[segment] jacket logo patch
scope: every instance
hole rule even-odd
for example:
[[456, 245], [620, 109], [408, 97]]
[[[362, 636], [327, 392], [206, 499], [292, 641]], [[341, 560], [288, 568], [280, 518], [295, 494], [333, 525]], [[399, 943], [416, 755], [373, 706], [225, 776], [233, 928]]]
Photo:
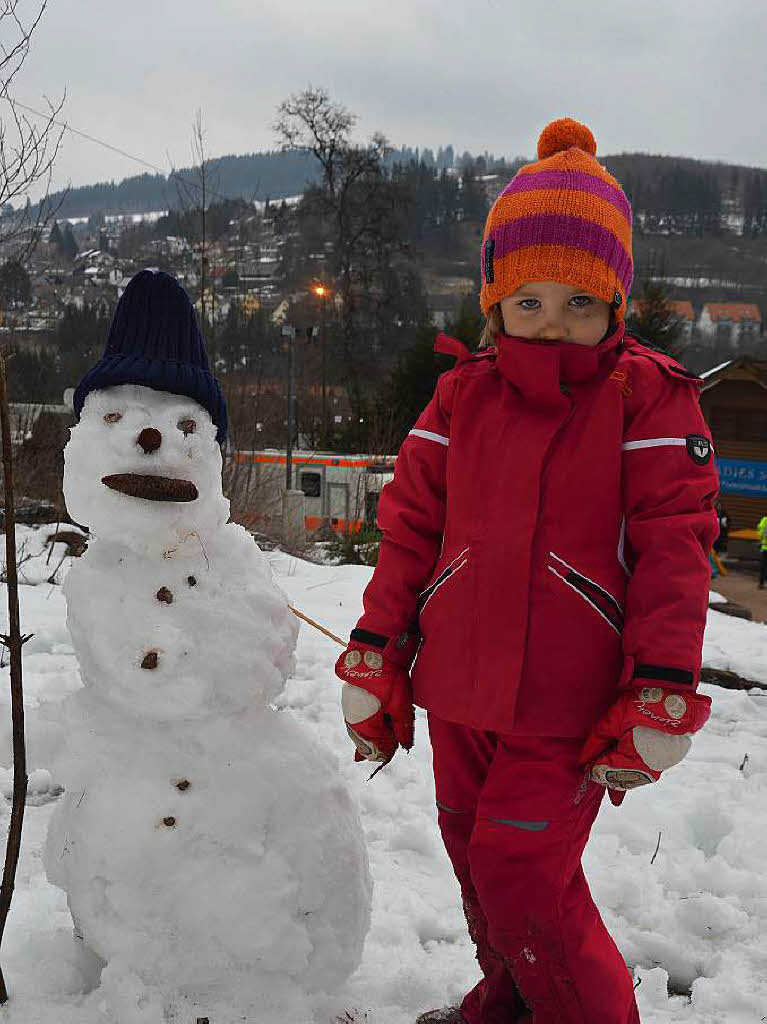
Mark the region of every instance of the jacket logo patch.
[[711, 453], [711, 444], [708, 438], [702, 435], [691, 434], [686, 436], [686, 446], [688, 454], [697, 465], [705, 465], [710, 461]]

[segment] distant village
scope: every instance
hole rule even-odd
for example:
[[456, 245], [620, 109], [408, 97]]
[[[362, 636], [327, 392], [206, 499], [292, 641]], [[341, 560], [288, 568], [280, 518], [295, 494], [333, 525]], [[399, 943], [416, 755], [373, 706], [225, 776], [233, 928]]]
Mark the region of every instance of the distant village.
[[[103, 223], [94, 228], [93, 219], [77, 218], [51, 224], [25, 262], [31, 288], [29, 302], [14, 302], [0, 309], [0, 334], [13, 334], [17, 346], [38, 349], [50, 343], [44, 336], [52, 333], [69, 305], [78, 309], [103, 302], [114, 307], [131, 277], [142, 267], [159, 267], [173, 274], [195, 299], [198, 310], [204, 309], [206, 320], [224, 321], [232, 303], [239, 303], [246, 312], [263, 307], [275, 311], [282, 299], [277, 271], [284, 239], [274, 232], [274, 218], [255, 211], [249, 219], [258, 229], [256, 238], [243, 242], [241, 236], [242, 221], [232, 220], [227, 236], [206, 242], [205, 250], [207, 280], [201, 292], [201, 247], [178, 235], [144, 239], [126, 256], [120, 241], [139, 226], [155, 224], [167, 211], [153, 213], [102, 217]], [[66, 234], [78, 243], [69, 260], [62, 253], [62, 246], [51, 238], [55, 233], [59, 239]], [[13, 258], [19, 247], [19, 240], [0, 247], [0, 263]]]
[[[51, 224], [24, 264], [30, 283], [29, 300], [4, 303], [0, 311], [0, 336], [12, 334], [15, 347], [39, 351], [54, 342], [52, 336], [68, 305], [76, 308], [103, 303], [114, 306], [132, 275], [142, 268], [156, 266], [173, 274], [196, 300], [196, 305], [209, 323], [224, 323], [233, 303], [246, 315], [263, 308], [278, 323], [293, 297], [280, 271], [283, 249], [289, 237], [275, 230], [275, 217], [262, 209], [245, 216], [249, 228], [247, 240], [243, 241], [243, 218], [233, 219], [225, 236], [206, 242], [206, 286], [201, 290], [201, 245], [179, 235], [145, 238], [126, 256], [121, 241], [127, 232], [135, 233], [138, 225], [155, 225], [167, 212], [105, 216], [97, 227], [85, 217]], [[762, 314], [756, 302], [700, 302], [670, 300], [671, 309], [680, 322], [683, 346], [697, 352], [698, 370], [708, 365], [705, 352], [735, 355], [759, 345], [763, 336]], [[423, 276], [433, 325], [444, 330], [455, 317], [463, 297], [475, 287], [471, 276], [442, 277], [427, 273]], [[78, 243], [69, 260], [51, 235], [66, 232]], [[0, 248], [0, 264], [14, 257], [19, 240]], [[325, 253], [312, 253], [320, 274]], [[635, 299], [628, 313], [641, 311], [641, 299]], [[487, 189], [491, 192], [496, 175], [488, 175]]]
[[[307, 282], [330, 282], [327, 267], [330, 243], [320, 243], [317, 251], [295, 231], [290, 214], [299, 198], [272, 204], [237, 203], [235, 216], [221, 220], [202, 243], [197, 231], [163, 233], [164, 223], [180, 225], [179, 218], [167, 212], [70, 218], [50, 223], [23, 263], [15, 263], [16, 284], [0, 281], [6, 296], [0, 304], [0, 344], [4, 335], [18, 352], [56, 357], [60, 325], [73, 310], [103, 308], [105, 317], [118, 301], [131, 277], [141, 268], [156, 267], [172, 273], [188, 291], [208, 329], [223, 339], [233, 312], [246, 322], [255, 312], [277, 340], [266, 375], [245, 362], [240, 373], [232, 436], [235, 448], [255, 450], [284, 445], [286, 380], [278, 328], [307, 302]], [[710, 300], [717, 290], [716, 280], [689, 282], [658, 274], [680, 329], [676, 350], [684, 363], [704, 377], [705, 407], [717, 440], [722, 472], [734, 478], [723, 487], [734, 524], [749, 528], [764, 508], [766, 483], [743, 482], [743, 476], [766, 464], [765, 343], [760, 305], [751, 302]], [[297, 426], [296, 446], [306, 449], [296, 479], [308, 502], [318, 503], [306, 520], [339, 529], [346, 523], [373, 522], [377, 492], [367, 489], [361, 499], [354, 484], [342, 481], [326, 489], [307, 452], [325, 449], [366, 451], [340, 432], [359, 422], [342, 379], [320, 384], [318, 354], [302, 356], [304, 378], [298, 382], [302, 415]], [[31, 392], [11, 408], [16, 441], [20, 444], [22, 493], [50, 508], [60, 507], [61, 453], [72, 417], [63, 390], [77, 381], [68, 376], [59, 395], [43, 399]], [[473, 265], [466, 258], [452, 263], [424, 262], [420, 271], [431, 323], [435, 329], [451, 329], [476, 290]], [[251, 492], [259, 475], [232, 450], [230, 468], [248, 481], [239, 516], [249, 524], [259, 503]], [[19, 240], [0, 245], [0, 276], [14, 265]], [[503, 183], [496, 173], [477, 177], [490, 203]], [[637, 288], [628, 315], [642, 315], [641, 288]], [[705, 293], [707, 301], [674, 298], [698, 288]], [[321, 300], [329, 299], [328, 314], [332, 316], [335, 299], [329, 287]], [[303, 244], [300, 272], [296, 270], [295, 248]], [[317, 303], [309, 296], [310, 315], [319, 316]], [[367, 482], [373, 469], [362, 467], [359, 477]], [[722, 293], [732, 295], [731, 282], [723, 282]], [[398, 447], [389, 441], [381, 450], [392, 452]], [[330, 423], [330, 437], [317, 424]], [[362, 501], [365, 512], [353, 512]], [[378, 486], [388, 477], [376, 477]]]

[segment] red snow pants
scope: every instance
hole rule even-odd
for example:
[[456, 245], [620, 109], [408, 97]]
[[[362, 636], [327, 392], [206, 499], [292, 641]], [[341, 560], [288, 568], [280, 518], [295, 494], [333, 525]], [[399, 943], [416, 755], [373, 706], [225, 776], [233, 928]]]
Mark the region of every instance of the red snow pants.
[[570, 738], [515, 737], [473, 729], [429, 715], [439, 826], [462, 892], [464, 908], [483, 978], [464, 999], [460, 1010], [469, 1024], [640, 1024], [631, 977], [595, 906], [581, 866], [582, 854], [605, 790], [587, 780], [577, 762], [582, 741]]

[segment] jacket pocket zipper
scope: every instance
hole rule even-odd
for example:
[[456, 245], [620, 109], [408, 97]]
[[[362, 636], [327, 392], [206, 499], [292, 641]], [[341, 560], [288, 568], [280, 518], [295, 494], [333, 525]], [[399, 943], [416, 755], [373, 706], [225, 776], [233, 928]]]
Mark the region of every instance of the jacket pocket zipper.
[[445, 566], [429, 586], [419, 595], [417, 607], [417, 611], [420, 616], [425, 607], [437, 591], [449, 580], [468, 563], [469, 555], [469, 548], [467, 547], [461, 552], [449, 563]]
[[624, 626], [624, 611], [619, 602], [607, 591], [593, 580], [580, 573], [553, 552], [549, 552], [549, 559], [548, 570], [573, 590], [595, 610], [621, 636]]

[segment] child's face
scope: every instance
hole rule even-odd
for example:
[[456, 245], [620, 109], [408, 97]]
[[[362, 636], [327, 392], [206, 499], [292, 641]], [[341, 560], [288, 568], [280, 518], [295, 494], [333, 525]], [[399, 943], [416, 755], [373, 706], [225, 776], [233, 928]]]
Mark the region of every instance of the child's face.
[[587, 346], [596, 346], [606, 334], [610, 321], [610, 306], [603, 300], [570, 285], [549, 281], [527, 283], [500, 301], [505, 333], [511, 336], [534, 340], [565, 341]]

